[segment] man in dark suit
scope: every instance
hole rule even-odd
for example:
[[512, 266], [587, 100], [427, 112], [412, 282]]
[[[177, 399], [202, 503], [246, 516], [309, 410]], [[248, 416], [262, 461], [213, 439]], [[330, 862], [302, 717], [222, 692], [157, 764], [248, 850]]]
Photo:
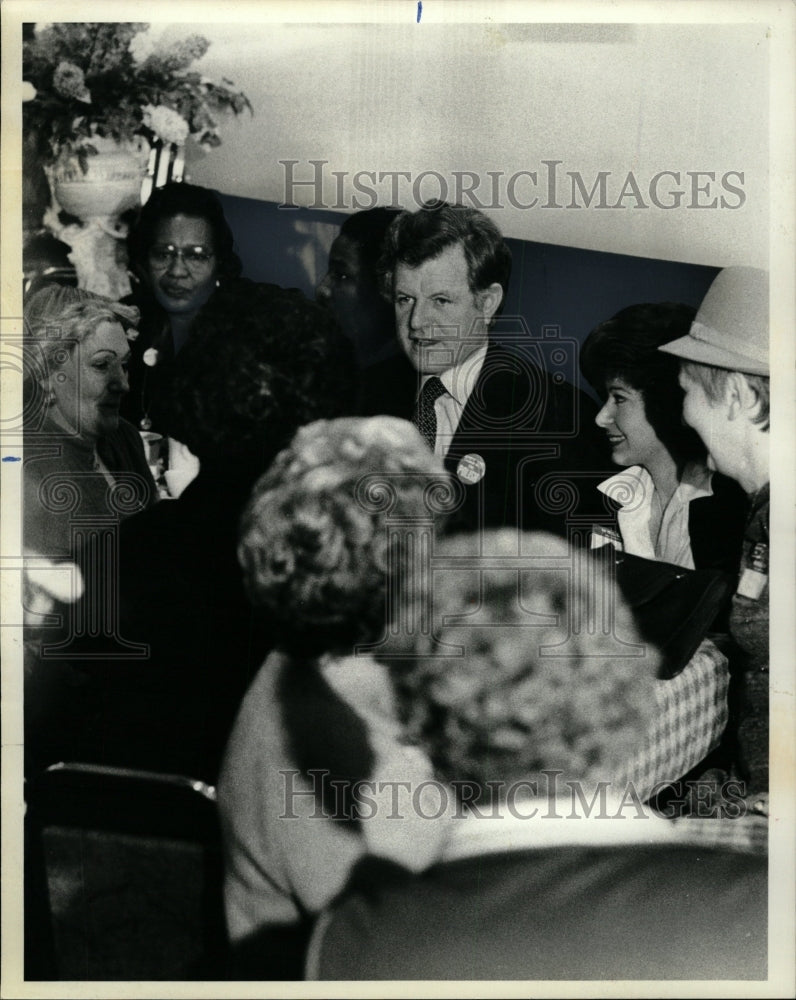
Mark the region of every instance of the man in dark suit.
[[604, 513], [596, 488], [601, 471], [611, 467], [595, 425], [596, 408], [591, 399], [565, 380], [567, 343], [532, 337], [521, 317], [502, 317], [506, 332], [496, 339], [493, 329], [504, 301], [511, 269], [511, 254], [497, 227], [482, 213], [469, 207], [430, 202], [415, 213], [403, 212], [389, 227], [380, 264], [384, 290], [394, 301], [397, 337], [419, 377], [415, 401], [407, 400], [406, 410], [464, 490], [457, 521], [466, 528], [509, 526], [547, 530], [568, 537], [577, 536]]

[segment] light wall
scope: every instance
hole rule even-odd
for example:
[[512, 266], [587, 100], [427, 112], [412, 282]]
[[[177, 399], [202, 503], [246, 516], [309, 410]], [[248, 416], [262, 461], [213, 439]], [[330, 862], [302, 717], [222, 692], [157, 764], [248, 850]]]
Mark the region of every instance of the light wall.
[[[324, 182], [321, 200], [328, 207], [353, 211], [354, 173], [408, 171], [414, 181], [423, 171], [438, 171], [454, 197], [456, 170], [475, 174], [475, 194], [507, 235], [547, 243], [719, 266], [737, 263], [768, 264], [768, 48], [765, 28], [758, 25], [435, 25], [431, 24], [275, 25], [194, 24], [173, 30], [202, 32], [213, 42], [200, 67], [211, 76], [227, 75], [250, 97], [256, 114], [224, 121], [222, 146], [208, 154], [188, 148], [189, 179], [229, 194], [278, 203], [285, 201], [286, 168], [279, 160], [296, 160], [294, 179], [310, 180], [320, 168]], [[441, 183], [429, 174], [418, 188], [398, 178], [398, 199], [391, 198], [391, 179], [360, 177], [360, 186], [375, 189], [378, 203], [414, 206], [414, 196], [435, 196]], [[604, 207], [572, 207], [572, 174], [578, 174], [589, 192], [601, 171], [606, 173]], [[674, 190], [683, 191], [679, 208], [655, 207], [649, 185], [661, 171], [680, 172], [680, 184], [667, 174], [659, 179], [659, 202], [675, 204]], [[536, 184], [526, 175], [516, 179], [514, 202], [540, 201], [533, 209], [510, 205], [508, 179], [521, 171], [537, 172]], [[321, 205], [312, 185], [293, 189], [297, 205]], [[557, 197], [549, 198], [547, 161], [557, 160]], [[496, 196], [502, 207], [494, 207], [489, 170], [502, 172]], [[712, 172], [716, 180], [692, 178], [696, 171]], [[342, 174], [341, 202], [333, 170]], [[575, 204], [584, 206], [584, 196], [575, 188]], [[310, 167], [309, 160], [326, 160], [323, 168]], [[360, 207], [369, 207], [371, 199], [360, 194]]]

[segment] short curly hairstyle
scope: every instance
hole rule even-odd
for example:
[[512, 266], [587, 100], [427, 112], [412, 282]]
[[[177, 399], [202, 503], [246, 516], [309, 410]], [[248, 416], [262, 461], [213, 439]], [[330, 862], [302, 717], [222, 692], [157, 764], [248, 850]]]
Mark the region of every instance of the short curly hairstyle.
[[388, 513], [410, 522], [429, 519], [429, 491], [449, 485], [447, 475], [414, 426], [399, 418], [379, 417], [319, 421], [302, 429], [256, 485], [241, 522], [238, 554], [251, 603], [267, 609], [279, 624], [279, 644], [290, 652], [304, 657], [328, 653], [350, 654], [355, 644], [379, 640], [386, 618], [387, 586], [390, 568], [398, 569], [390, 551], [394, 543], [385, 524]]
[[72, 287], [52, 284], [39, 289], [24, 305], [24, 331], [26, 378], [39, 378], [64, 364], [76, 345], [92, 334], [101, 323], [119, 323], [129, 340], [135, 340], [140, 314], [135, 306], [127, 306], [90, 292]]
[[229, 468], [244, 461], [260, 475], [277, 453], [288, 444], [298, 427], [311, 421], [350, 412], [356, 397], [356, 369], [352, 349], [329, 312], [307, 300], [301, 292], [239, 280], [230, 287], [222, 287], [201, 311], [194, 323], [191, 337], [177, 357], [170, 397], [166, 406], [165, 418], [168, 434], [187, 445], [203, 464], [224, 464]]
[[393, 222], [387, 231], [378, 268], [382, 293], [392, 301], [394, 272], [398, 262], [413, 268], [438, 256], [448, 247], [461, 244], [467, 263], [469, 288], [474, 295], [496, 282], [502, 287], [503, 295], [497, 315], [505, 303], [512, 263], [511, 252], [497, 226], [483, 213], [473, 208], [440, 201], [425, 202], [415, 214], [404, 210]]
[[149, 252], [154, 243], [158, 227], [164, 220], [180, 215], [203, 219], [207, 222], [213, 235], [213, 247], [217, 261], [217, 273], [220, 278], [237, 278], [242, 272], [241, 260], [234, 251], [234, 238], [230, 227], [225, 218], [220, 199], [214, 191], [200, 186], [183, 183], [172, 182], [154, 190], [141, 210], [138, 220], [128, 236], [127, 244], [129, 257], [136, 274], [146, 282], [149, 274]]
[[679, 359], [658, 350], [660, 346], [687, 334], [696, 313], [694, 308], [685, 304], [664, 302], [629, 306], [591, 331], [580, 349], [579, 361], [582, 374], [602, 398], [606, 397], [606, 385], [614, 378], [619, 378], [629, 386], [641, 393], [646, 417], [657, 436], [680, 467], [690, 460], [704, 459], [706, 452], [697, 434], [683, 423], [682, 414], [684, 393], [679, 384]]
[[[639, 746], [654, 704], [653, 689], [659, 658], [655, 649], [642, 658], [617, 655], [616, 634], [625, 642], [640, 642], [628, 608], [612, 588], [596, 587], [593, 574], [574, 571], [580, 564], [565, 541], [540, 532], [521, 535], [505, 530], [443, 539], [437, 551], [439, 569], [433, 569], [432, 600], [435, 648], [426, 634], [415, 637], [414, 656], [388, 662], [395, 680], [399, 710], [411, 738], [427, 751], [441, 780], [467, 782], [486, 793], [490, 782], [544, 781], [544, 771], [559, 770], [563, 780], [595, 781], [609, 778], [613, 765]], [[611, 606], [613, 601], [615, 630], [611, 636], [582, 626], [588, 607], [599, 624]], [[441, 655], [459, 649], [463, 655]], [[479, 565], [482, 552], [490, 557]], [[579, 558], [592, 562], [584, 552]]]

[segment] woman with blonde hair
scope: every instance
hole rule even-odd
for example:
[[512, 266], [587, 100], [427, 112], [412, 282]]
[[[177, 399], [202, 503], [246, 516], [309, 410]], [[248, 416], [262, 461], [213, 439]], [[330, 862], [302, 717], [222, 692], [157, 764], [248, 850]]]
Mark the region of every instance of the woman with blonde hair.
[[95, 517], [119, 519], [151, 505], [157, 496], [140, 435], [120, 414], [121, 403], [129, 388], [127, 370], [130, 354], [129, 342], [135, 338], [139, 312], [83, 290], [53, 285], [38, 291], [25, 306], [24, 375], [25, 426], [24, 501], [24, 548], [46, 557], [72, 554], [70, 521], [75, 517]]
[[[256, 486], [241, 523], [240, 558], [250, 599], [274, 624], [276, 650], [267, 659], [246, 696], [228, 746], [218, 792], [227, 854], [226, 901], [229, 932], [245, 973], [249, 953], [260, 977], [269, 961], [282, 960], [281, 974], [300, 976], [300, 954], [310, 918], [339, 891], [352, 864], [368, 849], [422, 866], [434, 854], [436, 827], [430, 823], [386, 823], [360, 815], [355, 791], [362, 780], [377, 779], [419, 782], [430, 775], [426, 758], [402, 744], [386, 669], [372, 658], [393, 616], [389, 604], [405, 561], [409, 537], [432, 537], [434, 512], [450, 505], [454, 495], [440, 464], [412, 425], [395, 417], [318, 421], [302, 429]], [[293, 952], [277, 933], [292, 930]]]

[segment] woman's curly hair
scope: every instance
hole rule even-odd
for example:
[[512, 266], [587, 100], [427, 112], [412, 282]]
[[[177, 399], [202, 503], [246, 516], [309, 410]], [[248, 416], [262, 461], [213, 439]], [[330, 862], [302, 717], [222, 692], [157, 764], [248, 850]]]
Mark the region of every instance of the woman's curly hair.
[[323, 652], [351, 654], [354, 644], [379, 639], [385, 623], [387, 584], [393, 556], [385, 522], [388, 513], [413, 523], [429, 520], [428, 491], [447, 480], [440, 461], [432, 454], [414, 426], [399, 418], [377, 417], [318, 421], [300, 430], [289, 447], [281, 453], [257, 483], [242, 518], [238, 553], [251, 602], [267, 609], [278, 622], [280, 646], [296, 654], [310, 657]]
[[[484, 792], [490, 781], [544, 780], [543, 771], [560, 770], [562, 779], [592, 780], [610, 779], [612, 762], [622, 760], [640, 744], [653, 704], [653, 683], [659, 658], [653, 649], [640, 658], [632, 648], [623, 656], [616, 635], [625, 643], [640, 642], [629, 612], [619, 594], [595, 583], [594, 574], [577, 570], [592, 563], [586, 553], [576, 554], [563, 540], [538, 532], [519, 536], [515, 531], [487, 531], [482, 537], [461, 535], [442, 541], [436, 553], [441, 568], [433, 572], [432, 603], [436, 649], [431, 649], [429, 637], [418, 635], [413, 645], [415, 656], [389, 662], [396, 684], [399, 709], [411, 738], [427, 751], [441, 779], [471, 782]], [[614, 627], [607, 636], [601, 629], [612, 604]], [[590, 631], [584, 618], [589, 607], [598, 627]], [[482, 552], [491, 558], [478, 565]]]
[[240, 280], [233, 286], [220, 289], [197, 316], [190, 339], [177, 357], [174, 379], [166, 412], [168, 434], [187, 445], [203, 464], [224, 464], [229, 470], [246, 463], [260, 474], [274, 456], [289, 443], [298, 427], [322, 417], [334, 417], [353, 408], [356, 395], [356, 368], [351, 347], [329, 312], [306, 299], [301, 292]]

